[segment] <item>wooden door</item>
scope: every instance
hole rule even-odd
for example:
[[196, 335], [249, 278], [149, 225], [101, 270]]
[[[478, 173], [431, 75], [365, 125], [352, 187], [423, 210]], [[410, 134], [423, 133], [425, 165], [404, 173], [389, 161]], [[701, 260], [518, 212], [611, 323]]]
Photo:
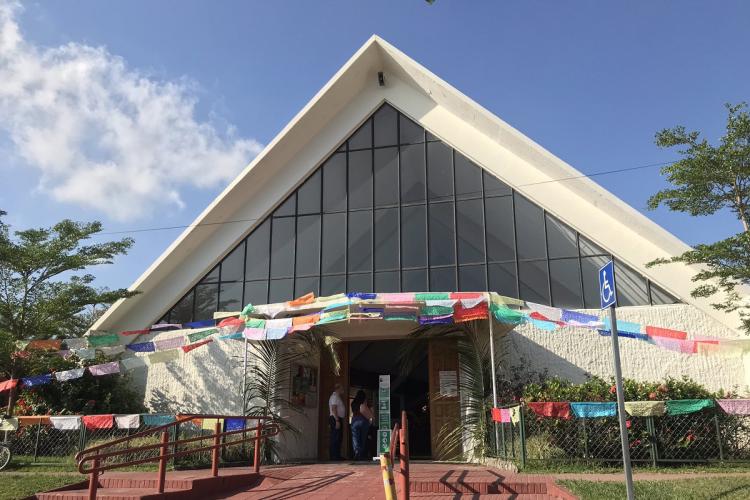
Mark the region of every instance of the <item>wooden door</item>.
[[[343, 387], [343, 399], [346, 407], [348, 406], [349, 380], [348, 346], [346, 342], [338, 342], [336, 346], [341, 366], [340, 374], [335, 376], [329, 354], [325, 352], [321, 352], [320, 369], [319, 427], [318, 436], [318, 459], [323, 460], [329, 460], [329, 453], [330, 433], [328, 401], [333, 391], [335, 383], [341, 383]], [[346, 456], [350, 440], [348, 424], [348, 407], [347, 416], [344, 420], [342, 447], [342, 456]]]
[[[433, 339], [429, 341], [428, 354], [430, 402], [430, 421], [432, 450], [433, 460], [455, 460], [460, 458], [461, 448], [459, 441], [452, 440], [448, 443], [443, 436], [451, 430], [459, 428], [460, 424], [460, 402], [458, 393], [449, 396], [447, 391], [446, 382], [451, 380], [454, 373], [456, 382], [458, 381], [459, 364], [457, 350], [457, 343], [455, 339]], [[441, 395], [441, 372], [443, 372], [443, 394]]]

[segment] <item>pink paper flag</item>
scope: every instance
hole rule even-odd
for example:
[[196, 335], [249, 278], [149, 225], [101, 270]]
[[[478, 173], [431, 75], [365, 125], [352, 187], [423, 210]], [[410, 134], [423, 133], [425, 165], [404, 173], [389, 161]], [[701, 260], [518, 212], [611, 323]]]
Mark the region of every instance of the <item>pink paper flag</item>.
[[750, 399], [718, 399], [717, 402], [724, 412], [729, 414], [740, 415], [750, 415]]
[[161, 351], [179, 348], [185, 344], [185, 336], [176, 337], [160, 340], [153, 341], [157, 351]]
[[88, 368], [91, 374], [95, 376], [99, 376], [111, 374], [115, 374], [120, 372], [119, 365], [120, 364], [116, 361], [97, 365], [89, 366]]

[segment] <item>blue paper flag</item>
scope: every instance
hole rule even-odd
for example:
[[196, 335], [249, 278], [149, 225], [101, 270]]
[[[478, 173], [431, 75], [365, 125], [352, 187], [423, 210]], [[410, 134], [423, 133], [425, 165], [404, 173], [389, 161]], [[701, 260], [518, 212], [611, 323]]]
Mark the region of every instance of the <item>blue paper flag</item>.
[[125, 347], [130, 350], [136, 352], [155, 352], [155, 346], [153, 342], [144, 342], [142, 343], [138, 343], [130, 344]]
[[22, 379], [23, 386], [32, 387], [48, 384], [52, 381], [52, 374], [46, 374], [42, 375], [35, 376], [23, 378]]

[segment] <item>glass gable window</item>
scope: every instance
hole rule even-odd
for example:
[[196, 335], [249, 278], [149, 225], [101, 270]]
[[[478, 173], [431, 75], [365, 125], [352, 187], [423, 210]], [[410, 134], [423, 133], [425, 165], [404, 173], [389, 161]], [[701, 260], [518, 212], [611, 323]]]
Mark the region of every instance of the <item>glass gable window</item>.
[[[490, 291], [539, 303], [571, 308], [598, 308], [597, 270], [613, 256], [590, 239], [575, 231], [388, 104], [384, 104], [291, 193], [205, 276], [169, 310], [164, 319], [179, 323], [211, 318], [215, 311], [240, 311], [244, 305], [286, 301], [310, 292], [323, 295], [347, 292]], [[615, 258], [619, 305], [673, 304], [676, 298]]]

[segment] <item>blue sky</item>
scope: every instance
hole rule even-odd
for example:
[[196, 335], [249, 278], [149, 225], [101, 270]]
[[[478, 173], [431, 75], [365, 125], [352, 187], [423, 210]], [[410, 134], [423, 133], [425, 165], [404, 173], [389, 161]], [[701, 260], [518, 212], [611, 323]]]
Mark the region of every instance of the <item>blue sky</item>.
[[[256, 152], [269, 141], [371, 34], [376, 33], [567, 162], [586, 173], [644, 165], [678, 158], [675, 152], [658, 150], [653, 141], [655, 131], [678, 124], [704, 131], [712, 141], [721, 134], [725, 121], [724, 103], [749, 100], [750, 3], [743, 1], [701, 2], [686, 1], [636, 2], [567, 1], [465, 2], [438, 0], [431, 6], [422, 1], [259, 2], [229, 1], [27, 2], [22, 9], [0, 0], [7, 13], [0, 30], [19, 29], [11, 55], [11, 73], [0, 79], [0, 175], [5, 189], [0, 194], [0, 208], [9, 212], [8, 221], [18, 228], [51, 224], [62, 217], [102, 220], [107, 231], [189, 224]], [[136, 234], [136, 247], [115, 265], [96, 270], [100, 284], [112, 287], [128, 286], [179, 233], [179, 229]], [[647, 215], [688, 243], [715, 240], [740, 230], [739, 224], [726, 215], [697, 219], [659, 209]], [[596, 181], [642, 212], [649, 195], [664, 186], [657, 167], [640, 171], [596, 177]], [[43, 91], [26, 100], [28, 86], [12, 84], [36, 78], [43, 73], [42, 88], [59, 96], [48, 109]], [[209, 180], [199, 175], [208, 158], [219, 167]]]

